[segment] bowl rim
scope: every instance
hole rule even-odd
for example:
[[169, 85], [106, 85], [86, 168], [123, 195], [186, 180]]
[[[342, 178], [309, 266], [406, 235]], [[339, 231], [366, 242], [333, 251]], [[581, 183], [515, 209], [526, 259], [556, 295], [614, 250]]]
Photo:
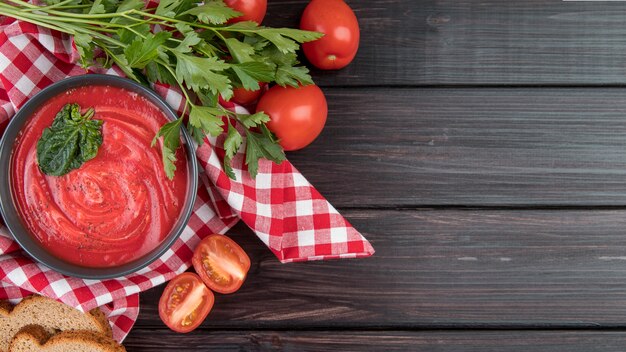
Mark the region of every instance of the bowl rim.
[[65, 261], [51, 254], [42, 247], [23, 223], [14, 203], [11, 182], [11, 164], [16, 138], [33, 113], [44, 103], [50, 99], [70, 89], [86, 86], [115, 86], [141, 95], [160, 109], [169, 121], [173, 121], [179, 117], [168, 104], [154, 91], [132, 80], [117, 76], [102, 74], [86, 74], [71, 77], [55, 82], [37, 93], [24, 104], [10, 120], [0, 140], [0, 212], [6, 226], [14, 239], [26, 253], [38, 262], [64, 275], [86, 279], [108, 279], [120, 277], [136, 272], [148, 266], [168, 251], [185, 229], [193, 211], [197, 195], [199, 166], [195, 154], [195, 143], [185, 128], [181, 128], [182, 140], [186, 153], [189, 176], [187, 184], [186, 200], [180, 216], [167, 236], [158, 246], [144, 255], [128, 263], [118, 266], [101, 268], [85, 267]]

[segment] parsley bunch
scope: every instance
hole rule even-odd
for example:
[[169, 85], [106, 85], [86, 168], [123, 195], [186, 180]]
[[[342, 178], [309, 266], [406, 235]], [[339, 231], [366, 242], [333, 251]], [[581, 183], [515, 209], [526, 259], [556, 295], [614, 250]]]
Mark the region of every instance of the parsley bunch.
[[[115, 63], [130, 79], [146, 84], [158, 81], [179, 87], [186, 99], [184, 114], [189, 113], [188, 129], [193, 138], [201, 145], [206, 134], [216, 136], [226, 132], [224, 168], [229, 177], [235, 178], [231, 163], [244, 138], [230, 122], [232, 118], [244, 126], [247, 141], [245, 162], [252, 177], [257, 176], [258, 160], [264, 158], [280, 163], [286, 157], [275, 137], [264, 124], [270, 119], [263, 112], [247, 115], [239, 114], [226, 110], [218, 104], [218, 95], [230, 100], [233, 87], [242, 87], [248, 90], [260, 89], [258, 82], [274, 82], [282, 86], [290, 85], [295, 87], [313, 83], [306, 67], [300, 66], [296, 54], [300, 43], [318, 39], [323, 34], [293, 29], [262, 27], [253, 22], [242, 22], [230, 25], [225, 24], [229, 19], [242, 15], [224, 4], [222, 0], [161, 0], [155, 8], [146, 8], [144, 0], [45, 0], [45, 6], [39, 6], [20, 0], [8, 0], [0, 3], [0, 14], [72, 35], [80, 55], [81, 65], [86, 68], [93, 65], [108, 67]], [[171, 179], [175, 171], [176, 151], [179, 147], [182, 122], [180, 118], [161, 127], [153, 142], [163, 136], [162, 158], [166, 175]], [[228, 116], [225, 123], [221, 116]]]

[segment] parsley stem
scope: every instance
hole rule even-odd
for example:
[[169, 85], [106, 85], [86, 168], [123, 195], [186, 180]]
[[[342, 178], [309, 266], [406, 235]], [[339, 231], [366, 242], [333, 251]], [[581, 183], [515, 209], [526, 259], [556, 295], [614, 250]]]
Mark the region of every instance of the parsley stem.
[[117, 66], [124, 72], [127, 77], [131, 78], [136, 81], [138, 81], [135, 75], [124, 62], [121, 61], [114, 53], [109, 50], [109, 48], [102, 43], [97, 40], [94, 39], [94, 43], [98, 46], [106, 53], [108, 57], [110, 57]]
[[180, 20], [178, 20], [174, 18], [166, 17], [158, 15], [143, 11], [133, 10], [134, 12], [139, 14], [139, 15], [160, 20], [171, 23], [182, 23], [189, 24], [188, 22]]
[[25, 7], [33, 9], [39, 9], [42, 7], [34, 5], [33, 5], [27, 2], [19, 0], [6, 0], [8, 1]]
[[[79, 9], [90, 8], [93, 6], [91, 5], [66, 5], [62, 7], [63, 10], [74, 9]], [[44, 12], [50, 7], [44, 7], [40, 9], [30, 9], [32, 8], [26, 9], [20, 9], [21, 11], [26, 12], [42, 11]], [[49, 5], [52, 6], [54, 5]]]
[[[79, 21], [64, 22], [62, 18], [43, 15], [17, 10], [13, 7], [0, 2], [0, 8], [10, 17], [32, 23], [36, 25], [72, 35], [76, 35], [78, 33], [82, 33], [90, 35], [95, 38], [99, 38], [110, 43], [120, 47], [125, 47], [125, 44], [113, 38], [102, 33], [103, 32], [115, 32], [115, 30], [97, 27], [97, 30], [93, 30], [84, 26], [71, 23]], [[10, 1], [20, 1], [18, 0], [7, 0]]]
[[226, 40], [218, 31], [228, 27], [223, 27], [218, 28], [204, 25], [199, 23], [193, 23], [168, 17], [166, 17], [150, 13], [149, 12], [133, 10], [143, 16], [160, 20], [170, 24], [173, 23], [179, 23], [188, 25], [192, 27], [210, 30], [217, 34], [222, 40]]
[[[89, 19], [77, 21], [77, 19], [60, 16], [54, 16], [54, 17], [42, 14], [32, 13], [32, 11], [38, 11], [41, 9], [31, 9], [23, 10], [21, 9], [16, 11], [13, 7], [9, 6], [6, 11], [11, 11], [12, 14], [17, 14], [23, 16], [23, 18], [32, 19], [42, 20], [49, 23], [60, 22], [67, 23], [65, 22], [71, 23], [88, 24], [98, 26], [94, 30], [101, 31], [115, 34], [116, 30], [106, 27], [123, 28], [128, 28], [129, 26], [133, 26], [136, 24], [127, 25], [97, 21], [89, 20]], [[5, 8], [3, 7], [7, 5], [2, 6], [2, 3], [0, 3], [0, 7]], [[64, 32], [63, 30], [60, 31]]]
[[183, 107], [183, 110], [181, 116], [185, 116], [185, 115], [187, 112], [189, 105], [188, 101], [187, 100]]
[[[42, 7], [39, 9], [37, 10], [41, 10], [43, 11], [52, 9], [62, 7], [65, 9], [66, 9], [65, 5], [69, 4], [76, 0], [65, 0], [58, 3], [49, 5], [44, 7]], [[35, 11], [35, 9], [31, 9], [33, 8], [24, 10], [25, 11]], [[85, 5], [90, 7], [92, 6], [90, 5]]]
[[136, 35], [142, 38], [142, 39], [146, 39], [146, 36], [145, 36], [139, 32], [132, 28], [132, 26], [128, 26], [125, 28], [132, 32]]
[[78, 26], [71, 25], [70, 23], [64, 23], [64, 25], [71, 28], [72, 27], [77, 28], [79, 29], [75, 32], [81, 32], [85, 34], [91, 35], [94, 38], [98, 38], [100, 39], [108, 42], [122, 48], [126, 47], [126, 44], [123, 43], [111, 37], [89, 28]]
[[[20, 13], [11, 12], [8, 8], [6, 14], [10, 17], [20, 20], [24, 21], [29, 22], [36, 25], [61, 32], [73, 35], [77, 32], [68, 30], [46, 22], [39, 21], [29, 17], [24, 16]], [[0, 1], [0, 8], [4, 8], [2, 3]]]
[[[47, 10], [43, 7], [37, 7], [36, 10], [40, 10], [52, 15], [60, 17], [72, 18], [77, 19], [106, 19], [113, 18], [122, 17], [122, 15], [134, 12], [136, 10], [129, 10], [121, 12], [101, 14], [88, 14], [74, 13], [61, 11], [51, 10]], [[19, 1], [17, 0], [7, 0], [10, 1]], [[111, 23], [109, 23], [103, 23], [107, 25]]]
[[[41, 15], [34, 13], [28, 13], [23, 15], [25, 16], [23, 17], [36, 19], [44, 21], [50, 23], [58, 22], [62, 22], [64, 26], [68, 25], [67, 23], [77, 23], [77, 20], [71, 18], [55, 17], [53, 21], [50, 16], [45, 15]], [[85, 20], [80, 22], [81, 24], [98, 25], [97, 31], [105, 32], [110, 33], [115, 33], [116, 30], [109, 28], [105, 28], [100, 25], [104, 24], [98, 21], [93, 21]], [[112, 24], [106, 24], [111, 25], [118, 27], [122, 27], [126, 28], [127, 26]], [[78, 27], [75, 25], [70, 25], [72, 27]], [[85, 30], [90, 30], [89, 28]]]
[[[186, 113], [187, 107], [187, 106], [192, 104], [189, 96], [185, 88], [182, 83], [178, 79], [177, 81], [178, 85], [184, 96], [186, 100], [186, 101], [183, 112], [181, 116], [182, 116]], [[156, 60], [156, 63], [166, 68], [166, 69], [173, 77], [177, 77], [175, 73], [169, 65], [161, 60]]]
[[225, 42], [226, 40], [226, 39], [219, 31], [215, 30], [212, 31], [221, 39], [221, 40]]

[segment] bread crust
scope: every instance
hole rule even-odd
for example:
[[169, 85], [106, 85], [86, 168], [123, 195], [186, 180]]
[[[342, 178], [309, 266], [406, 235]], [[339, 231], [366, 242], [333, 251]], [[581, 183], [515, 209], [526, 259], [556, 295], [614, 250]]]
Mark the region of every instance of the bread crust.
[[50, 336], [44, 328], [38, 325], [31, 324], [24, 327], [20, 329], [16, 335], [12, 338], [12, 342], [16, 336], [27, 335], [31, 338], [35, 340], [39, 344], [43, 344], [47, 341]]
[[108, 320], [104, 313], [98, 308], [95, 308], [88, 312], [97, 322], [101, 327], [103, 330], [103, 334], [107, 336], [112, 337], [113, 336], [112, 329]]
[[5, 316], [9, 314], [12, 310], [13, 309], [13, 305], [9, 302], [5, 300], [1, 300], [0, 303], [0, 316]]
[[38, 351], [61, 351], [72, 350], [72, 348], [78, 348], [82, 350], [86, 350], [100, 352], [126, 352], [126, 349], [111, 338], [102, 334], [91, 331], [78, 330], [74, 331], [66, 331], [60, 332], [52, 336], [46, 333], [44, 329], [35, 325], [31, 325], [21, 329], [12, 339], [8, 351], [11, 352], [23, 352], [23, 346], [28, 346], [29, 350], [33, 352]]
[[0, 352], [6, 352], [12, 337], [22, 328], [27, 325], [36, 324], [40, 326], [50, 335], [60, 331], [71, 330], [92, 330], [112, 339], [112, 331], [107, 319], [101, 311], [97, 308], [87, 313], [82, 313], [74, 308], [49, 298], [37, 295], [33, 295], [25, 298], [17, 305], [13, 306], [5, 302], [0, 303]]

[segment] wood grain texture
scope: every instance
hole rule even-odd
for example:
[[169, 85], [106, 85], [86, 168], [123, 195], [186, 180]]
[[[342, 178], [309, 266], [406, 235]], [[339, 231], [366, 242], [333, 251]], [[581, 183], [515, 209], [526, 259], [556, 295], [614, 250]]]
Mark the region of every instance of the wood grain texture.
[[319, 352], [330, 351], [354, 352], [365, 351], [404, 352], [411, 351], [440, 352], [579, 352], [622, 352], [626, 343], [626, 333], [622, 331], [562, 331], [554, 332], [532, 331], [352, 331], [219, 331], [204, 330], [193, 332], [183, 337], [171, 331], [136, 329], [141, 338], [131, 335], [124, 344], [129, 351], [159, 351], [234, 351]]
[[[522, 84], [626, 84], [626, 67], [624, 58], [626, 53], [626, 28], [623, 24], [626, 16], [626, 8], [619, 2], [571, 2], [538, 0], [515, 1], [490, 0], [486, 1], [458, 0], [395, 1], [387, 0], [355, 1], [347, 0], [359, 19], [362, 40], [356, 59], [350, 66], [338, 72], [315, 71], [316, 81], [323, 86], [342, 85]], [[265, 25], [297, 27], [302, 12], [309, 0], [274, 0], [269, 2]]]
[[[450, 210], [421, 209], [400, 211], [345, 211], [346, 217], [371, 240], [378, 253], [368, 259], [285, 264], [280, 264], [261, 242], [240, 224], [230, 233], [251, 257], [252, 265], [247, 280], [237, 294], [217, 295], [213, 310], [202, 326], [208, 329], [328, 329], [359, 328], [396, 329], [466, 327], [479, 328], [569, 328], [625, 327], [626, 318], [626, 243], [623, 230], [626, 226], [626, 210], [587, 211], [565, 210], [538, 211]], [[142, 310], [137, 327], [164, 327], [158, 318], [157, 306], [162, 286], [142, 294]]]
[[326, 88], [330, 110], [327, 124], [320, 137], [309, 148], [288, 154], [290, 160], [335, 206], [346, 207], [479, 205], [500, 206], [626, 206], [626, 90], [617, 88], [599, 89], [396, 89], [386, 94], [377, 89], [340, 89]]
[[[626, 333], [620, 329], [626, 328], [626, 151], [626, 103], [624, 88], [598, 88], [597, 85], [626, 85], [626, 7], [620, 2], [507, 1], [433, 0], [419, 1], [347, 0], [360, 19], [362, 42], [355, 62], [338, 72], [312, 71], [316, 82], [325, 88], [330, 110], [327, 128], [311, 147], [289, 155], [289, 159], [371, 241], [377, 251], [373, 258], [283, 265], [241, 224], [229, 233], [253, 259], [249, 276], [239, 293], [217, 296], [213, 311], [199, 329], [183, 337], [166, 329], [158, 317], [157, 305], [163, 286], [143, 293], [140, 319], [127, 340], [128, 351], [184, 350], [189, 351], [496, 351], [501, 352], [624, 351]], [[265, 25], [295, 27], [308, 0], [271, 0]], [[576, 86], [580, 88], [543, 88], [548, 85]], [[501, 88], [475, 87], [492, 85], [517, 87]]]

